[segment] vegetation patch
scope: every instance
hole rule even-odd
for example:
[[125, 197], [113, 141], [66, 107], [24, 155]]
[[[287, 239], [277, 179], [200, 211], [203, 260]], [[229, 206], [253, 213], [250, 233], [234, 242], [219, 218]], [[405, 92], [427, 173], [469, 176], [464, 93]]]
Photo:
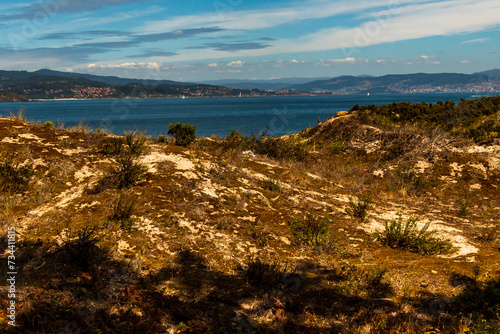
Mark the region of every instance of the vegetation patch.
[[196, 141], [196, 128], [194, 125], [184, 124], [179, 122], [174, 124], [169, 124], [168, 134], [174, 136], [176, 146], [177, 145], [184, 146], [184, 147]]
[[349, 203], [349, 207], [345, 210], [350, 216], [363, 222], [367, 219], [369, 212], [372, 207], [372, 199], [368, 196], [363, 195], [359, 196], [357, 200], [350, 198]]
[[112, 212], [109, 218], [112, 221], [119, 222], [122, 228], [129, 230], [134, 226], [135, 220], [131, 217], [134, 213], [135, 209], [135, 203], [134, 199], [132, 195], [127, 193], [120, 193], [116, 198], [112, 205]]
[[109, 188], [122, 189], [129, 188], [145, 177], [147, 167], [138, 162], [140, 156], [144, 154], [144, 148], [145, 138], [141, 137], [136, 137], [134, 133], [129, 133], [123, 138], [121, 137], [113, 140], [103, 145], [103, 152], [107, 155], [111, 155], [110, 160], [114, 166], [103, 176], [99, 179], [94, 187], [88, 190], [89, 193], [98, 193]]
[[285, 281], [286, 276], [290, 274], [288, 264], [282, 261], [277, 257], [269, 261], [265, 261], [260, 258], [250, 260], [247, 264], [247, 267], [245, 271], [245, 276], [250, 283], [254, 285], [261, 286], [275, 286]]
[[0, 190], [7, 192], [9, 191], [16, 192], [26, 189], [28, 185], [30, 178], [35, 174], [31, 161], [26, 162], [22, 163], [17, 162], [16, 156], [13, 154], [7, 154], [0, 158]]
[[448, 240], [442, 240], [433, 236], [438, 232], [436, 230], [428, 231], [430, 224], [430, 222], [425, 223], [420, 229], [418, 226], [418, 220], [412, 217], [405, 220], [401, 218], [393, 220], [389, 223], [386, 221], [384, 231], [375, 233], [376, 238], [384, 244], [392, 248], [398, 249], [407, 250], [424, 255], [450, 253], [454, 251], [452, 243]]
[[331, 233], [331, 220], [327, 217], [319, 217], [314, 213], [309, 213], [304, 219], [292, 217], [288, 224], [294, 236], [299, 242], [309, 246], [316, 250], [323, 251], [333, 250], [334, 246], [334, 239]]

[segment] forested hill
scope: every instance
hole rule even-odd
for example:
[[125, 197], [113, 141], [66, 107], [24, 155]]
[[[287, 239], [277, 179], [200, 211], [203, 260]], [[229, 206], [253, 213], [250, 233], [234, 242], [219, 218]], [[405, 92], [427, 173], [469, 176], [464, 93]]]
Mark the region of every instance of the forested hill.
[[500, 92], [500, 78], [486, 73], [467, 74], [451, 73], [441, 73], [431, 74], [419, 73], [417, 74], [387, 75], [378, 77], [343, 76], [325, 80], [320, 80], [307, 83], [288, 86], [286, 89], [294, 89], [300, 91], [319, 93], [347, 94], [390, 93], [399, 93], [403, 94], [418, 93], [427, 93], [480, 92]]
[[[204, 97], [255, 96], [278, 95], [282, 93], [268, 92], [255, 89], [250, 90], [244, 89], [234, 89], [221, 86], [203, 84], [187, 83], [147, 81], [132, 82], [122, 85], [115, 85], [99, 81], [92, 80], [76, 75], [70, 77], [66, 76], [46, 75], [58, 72], [51, 71], [47, 72], [0, 71], [0, 89], [7, 93], [13, 93], [22, 95], [30, 99], [88, 98], [123, 98], [127, 97], [138, 98], [177, 97], [183, 96], [188, 97]], [[295, 92], [291, 94], [300, 94]]]

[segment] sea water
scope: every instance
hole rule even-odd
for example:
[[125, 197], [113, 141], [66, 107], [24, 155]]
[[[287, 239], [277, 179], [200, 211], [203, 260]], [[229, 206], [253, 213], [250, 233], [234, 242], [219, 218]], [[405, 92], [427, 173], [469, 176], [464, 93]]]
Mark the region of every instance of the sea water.
[[269, 135], [280, 135], [298, 132], [307, 127], [316, 125], [318, 120], [323, 121], [338, 112], [349, 109], [354, 105], [378, 105], [404, 101], [432, 103], [449, 100], [459, 102], [461, 98], [477, 98], [469, 93], [455, 94], [380, 95], [312, 96], [249, 97], [238, 98], [130, 99], [65, 100], [13, 103], [0, 103], [0, 115], [5, 117], [23, 110], [24, 116], [30, 121], [42, 121], [63, 122], [67, 128], [82, 123], [94, 129], [100, 128], [115, 134], [122, 134], [126, 131], [138, 130], [153, 137], [167, 133], [169, 124], [179, 122], [195, 125], [197, 136], [208, 136], [214, 133], [220, 137], [227, 136], [233, 129], [245, 135], [262, 133], [267, 127]]

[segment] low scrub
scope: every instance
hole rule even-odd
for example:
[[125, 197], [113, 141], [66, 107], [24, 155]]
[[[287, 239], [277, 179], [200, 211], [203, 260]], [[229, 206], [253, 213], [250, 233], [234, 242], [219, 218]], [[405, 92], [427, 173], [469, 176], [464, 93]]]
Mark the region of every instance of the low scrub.
[[196, 141], [196, 128], [194, 125], [184, 124], [179, 122], [174, 124], [169, 124], [168, 134], [173, 135], [175, 140], [175, 144], [181, 146], [186, 146]]
[[73, 230], [69, 233], [67, 238], [64, 242], [64, 244], [60, 251], [67, 259], [70, 263], [75, 265], [81, 269], [87, 269], [92, 264], [102, 261], [102, 255], [97, 244], [101, 238], [98, 233], [99, 227], [95, 225], [88, 224], [79, 229]]
[[123, 193], [118, 195], [112, 205], [112, 212], [109, 218], [112, 221], [119, 222], [122, 228], [128, 230], [132, 229], [135, 222], [132, 216], [135, 210], [135, 203], [133, 197], [129, 194]]
[[311, 247], [317, 250], [330, 250], [333, 246], [333, 238], [331, 234], [331, 220], [326, 217], [318, 217], [313, 213], [311, 213], [303, 219], [293, 217], [289, 223], [289, 227], [291, 228], [293, 234], [298, 241]]
[[123, 137], [116, 138], [104, 144], [102, 150], [105, 155], [111, 155], [110, 160], [115, 164], [105, 175], [98, 180], [96, 186], [88, 192], [92, 193], [98, 193], [109, 188], [122, 189], [129, 188], [145, 177], [147, 167], [137, 161], [144, 152], [144, 148], [145, 138], [135, 136], [134, 133], [128, 133]]
[[352, 197], [349, 202], [349, 206], [346, 210], [347, 213], [352, 217], [358, 219], [362, 222], [366, 220], [368, 216], [368, 213], [372, 207], [372, 200], [370, 197], [366, 196], [361, 196], [355, 201]]
[[442, 240], [433, 236], [438, 232], [435, 230], [429, 231], [430, 222], [425, 223], [420, 229], [418, 226], [418, 222], [416, 218], [409, 218], [405, 220], [398, 218], [389, 223], [385, 222], [385, 231], [375, 233], [376, 238], [384, 244], [392, 248], [406, 250], [425, 255], [448, 253], [454, 252], [453, 246], [449, 240]]
[[34, 174], [34, 170], [31, 162], [26, 162], [22, 164], [14, 160], [16, 160], [14, 155], [7, 154], [0, 161], [0, 190], [7, 192], [11, 191], [16, 192], [24, 190], [28, 185], [30, 179]]
[[277, 258], [271, 261], [264, 261], [259, 258], [252, 260], [248, 262], [246, 272], [245, 270], [245, 275], [248, 281], [252, 284], [259, 286], [274, 286], [281, 283], [285, 281], [286, 276], [288, 272], [287, 264], [284, 263]]
[[281, 182], [278, 178], [274, 177], [273, 178], [269, 178], [267, 181], [267, 189], [273, 192], [281, 193], [283, 192], [283, 188]]

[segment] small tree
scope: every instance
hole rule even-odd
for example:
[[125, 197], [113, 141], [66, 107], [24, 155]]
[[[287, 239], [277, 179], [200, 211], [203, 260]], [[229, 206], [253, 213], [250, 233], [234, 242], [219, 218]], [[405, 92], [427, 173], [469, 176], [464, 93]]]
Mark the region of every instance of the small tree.
[[185, 124], [179, 122], [175, 124], [169, 124], [168, 134], [174, 136], [175, 141], [175, 145], [186, 146], [196, 140], [195, 125]]

